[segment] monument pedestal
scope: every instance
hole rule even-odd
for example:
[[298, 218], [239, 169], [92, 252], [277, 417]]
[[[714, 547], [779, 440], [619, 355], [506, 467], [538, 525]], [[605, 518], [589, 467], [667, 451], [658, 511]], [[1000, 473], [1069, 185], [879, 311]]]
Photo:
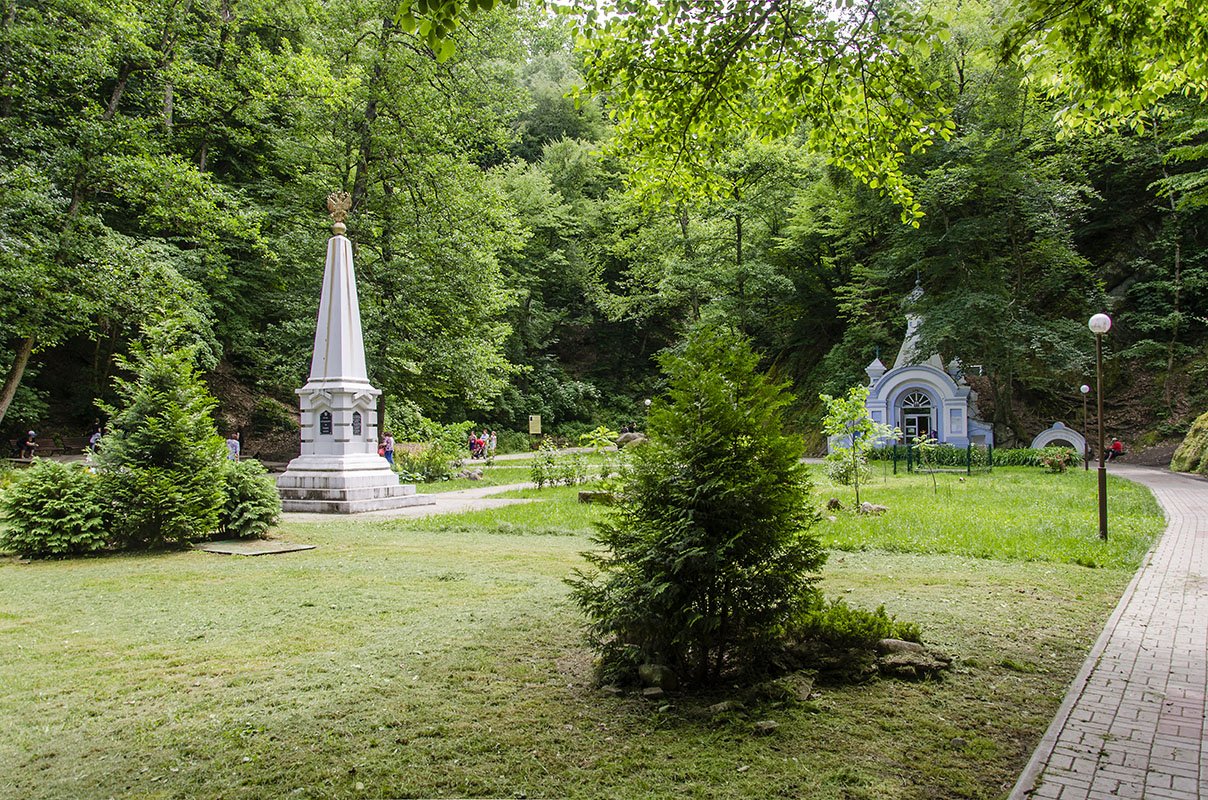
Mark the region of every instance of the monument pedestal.
[[417, 494], [415, 485], [402, 484], [384, 460], [378, 456], [357, 454], [349, 456], [303, 455], [293, 460], [277, 481], [284, 511], [347, 514], [433, 504], [433, 500]]

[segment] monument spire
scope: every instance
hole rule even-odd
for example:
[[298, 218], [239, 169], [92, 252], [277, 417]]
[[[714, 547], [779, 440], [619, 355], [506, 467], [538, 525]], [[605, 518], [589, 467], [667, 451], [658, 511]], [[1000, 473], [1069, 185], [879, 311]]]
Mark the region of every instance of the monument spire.
[[402, 485], [386, 460], [378, 454], [377, 408], [381, 392], [368, 382], [352, 250], [344, 221], [352, 205], [346, 191], [329, 194], [326, 202], [333, 221], [333, 236], [329, 239], [309, 378], [305, 386], [297, 391], [300, 401], [300, 453], [277, 480], [284, 510], [347, 513], [391, 508], [432, 502], [416, 494], [414, 485]]
[[344, 221], [352, 204], [348, 192], [334, 192], [327, 197], [327, 206], [333, 221], [333, 235], [329, 240], [308, 387], [321, 388], [346, 383], [369, 384], [366, 365], [351, 243], [343, 234], [347, 229]]

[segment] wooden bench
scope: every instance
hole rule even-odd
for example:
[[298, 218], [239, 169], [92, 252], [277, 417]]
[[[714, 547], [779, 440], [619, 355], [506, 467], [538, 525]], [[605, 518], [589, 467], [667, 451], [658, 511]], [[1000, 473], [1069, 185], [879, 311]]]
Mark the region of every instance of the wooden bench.
[[[88, 438], [83, 436], [75, 437], [51, 436], [44, 441], [36, 439], [38, 446], [34, 451], [34, 456], [49, 457], [57, 455], [82, 455], [87, 450]], [[10, 461], [27, 462], [30, 459], [22, 459], [16, 456], [20, 440], [10, 440], [7, 452]]]
[[56, 455], [80, 455], [84, 453], [88, 444], [88, 437], [81, 436], [75, 437], [52, 436], [48, 442], [39, 442], [39, 447], [35, 454], [45, 457]]

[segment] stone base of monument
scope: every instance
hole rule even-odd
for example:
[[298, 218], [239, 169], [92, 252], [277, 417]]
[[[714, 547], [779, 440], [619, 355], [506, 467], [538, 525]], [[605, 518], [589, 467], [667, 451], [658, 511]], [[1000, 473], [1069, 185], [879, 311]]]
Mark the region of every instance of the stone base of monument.
[[434, 504], [431, 498], [417, 494], [415, 485], [403, 484], [382, 458], [375, 456], [323, 456], [307, 455], [294, 459], [277, 480], [283, 511], [340, 514], [349, 514]]

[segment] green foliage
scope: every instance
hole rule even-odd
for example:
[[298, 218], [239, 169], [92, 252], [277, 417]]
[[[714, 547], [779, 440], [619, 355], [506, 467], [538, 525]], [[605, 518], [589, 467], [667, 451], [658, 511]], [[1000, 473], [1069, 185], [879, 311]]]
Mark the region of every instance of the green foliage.
[[874, 422], [868, 413], [866, 406], [869, 390], [867, 386], [857, 385], [848, 390], [846, 396], [838, 397], [823, 394], [819, 397], [825, 407], [825, 415], [822, 421], [823, 432], [826, 436], [838, 438], [834, 454], [847, 459], [851, 466], [841, 473], [848, 477], [855, 490], [856, 503], [859, 504], [859, 486], [861, 477], [867, 474], [868, 453], [886, 439], [899, 437], [899, 432], [894, 427]]
[[921, 642], [921, 632], [917, 624], [899, 621], [887, 613], [883, 605], [872, 611], [851, 606], [842, 599], [827, 600], [820, 599], [792, 620], [789, 627], [792, 637], [821, 642], [836, 648], [874, 648], [881, 639], [892, 638], [915, 642]]
[[872, 473], [867, 460], [852, 457], [851, 448], [838, 448], [833, 452], [828, 454], [824, 461], [824, 468], [826, 476], [829, 481], [838, 485], [849, 486], [867, 481]]
[[218, 533], [224, 537], [235, 538], [264, 537], [267, 532], [279, 522], [282, 509], [280, 496], [274, 480], [259, 461], [252, 459], [226, 461], [223, 470], [223, 481], [225, 500], [218, 517]]
[[299, 429], [299, 425], [296, 411], [280, 402], [268, 397], [262, 397], [257, 399], [256, 403], [251, 412], [250, 421], [253, 433], [262, 434], [277, 432], [294, 432]]
[[648, 442], [636, 451], [621, 501], [594, 537], [602, 549], [585, 554], [591, 568], [571, 580], [574, 596], [590, 620], [589, 638], [602, 655], [605, 674], [646, 662], [665, 664], [690, 683], [707, 684], [755, 668], [757, 659], [778, 641], [784, 624], [811, 601], [814, 576], [826, 557], [811, 529], [815, 519], [800, 437], [784, 434], [784, 412], [792, 396], [756, 369], [757, 359], [744, 338], [703, 326], [690, 335], [682, 349], [662, 357], [669, 390], [650, 407], [647, 426]]
[[395, 453], [395, 469], [406, 480], [428, 483], [449, 480], [468, 455], [467, 441], [469, 433], [474, 427], [470, 421], [445, 426], [429, 423], [423, 430], [422, 449], [413, 453], [397, 447]]
[[513, 430], [502, 430], [497, 432], [497, 453], [500, 454], [529, 452], [530, 448], [530, 443], [531, 435], [524, 432]]
[[551, 438], [547, 437], [542, 440], [541, 445], [536, 455], [530, 460], [530, 479], [539, 489], [547, 485], [556, 485], [559, 470], [557, 445]]
[[926, 37], [944, 30], [931, 16], [903, 4], [877, 6], [876, 25], [867, 25], [867, 9], [860, 5], [803, 2], [775, 11], [755, 0], [703, 6], [669, 2], [635, 4], [617, 1], [581, 6], [580, 46], [588, 55], [589, 88], [607, 94], [614, 108], [619, 140], [628, 152], [641, 152], [643, 168], [659, 175], [660, 183], [695, 188], [720, 194], [725, 184], [710, 181], [712, 164], [734, 141], [791, 137], [804, 130], [808, 144], [900, 204], [905, 221], [921, 216], [902, 170], [908, 153], [919, 151], [952, 131], [945, 106], [922, 69], [935, 43]]
[[599, 469], [599, 476], [601, 480], [609, 480], [613, 473], [622, 468], [625, 462], [624, 453], [615, 450], [615, 442], [620, 433], [605, 426], [601, 425], [579, 437], [580, 445], [592, 448], [594, 453], [601, 458]]
[[1064, 473], [1069, 468], [1083, 460], [1079, 453], [1073, 448], [1053, 446], [1042, 448], [1038, 456], [1040, 463], [1046, 467], [1048, 472], [1056, 474]]
[[132, 376], [114, 380], [118, 404], [101, 406], [109, 419], [109, 431], [97, 456], [99, 487], [111, 536], [122, 547], [182, 546], [209, 536], [217, 529], [222, 506], [226, 449], [211, 416], [216, 403], [201, 381], [194, 366], [195, 348], [171, 349], [172, 343], [162, 330], [157, 330], [135, 347], [132, 359], [118, 361]]
[[96, 491], [96, 477], [81, 465], [70, 465], [45, 459], [36, 459], [31, 467], [17, 474], [0, 496], [0, 507], [3, 511], [6, 524], [0, 530], [0, 548], [28, 557], [62, 557], [79, 555], [103, 549], [108, 544]]
[[553, 472], [554, 476], [552, 483], [565, 486], [575, 486], [588, 480], [587, 465], [581, 453], [569, 453], [558, 456]]
[[1208, 475], [1208, 412], [1199, 416], [1195, 421], [1191, 429], [1173, 455], [1169, 468], [1174, 471], [1192, 473], [1197, 472]]
[[993, 454], [994, 466], [1046, 466], [1044, 459], [1049, 450], [1069, 450], [1075, 454], [1075, 462], [1079, 460], [1076, 452], [1067, 448], [1015, 448], [1013, 449], [994, 449]]
[[1201, 5], [1187, 0], [1088, 0], [1073, 4], [1055, 0], [1022, 0], [1018, 22], [1006, 33], [1007, 48], [1023, 53], [1039, 85], [1061, 101], [1060, 116], [1067, 126], [1092, 128], [1104, 119], [1134, 123], [1172, 93], [1201, 98], [1208, 96], [1208, 42]]

